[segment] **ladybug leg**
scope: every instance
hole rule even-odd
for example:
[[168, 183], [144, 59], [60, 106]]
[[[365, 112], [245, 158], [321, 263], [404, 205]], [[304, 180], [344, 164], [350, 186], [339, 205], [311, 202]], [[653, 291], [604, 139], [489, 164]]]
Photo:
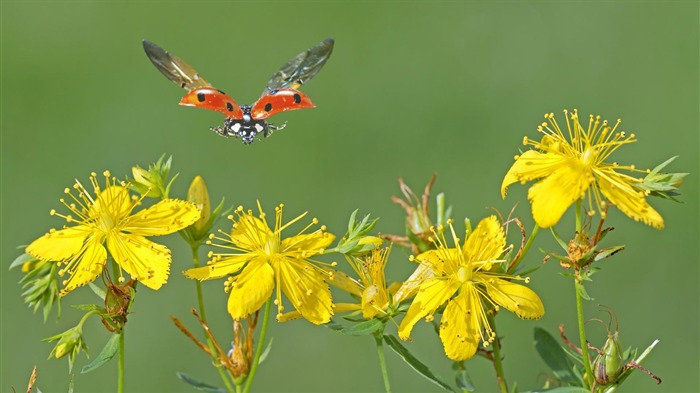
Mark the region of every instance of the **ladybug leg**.
[[281, 130], [285, 128], [287, 124], [287, 121], [285, 121], [281, 126], [277, 126], [272, 124], [268, 124], [268, 126], [265, 130], [264, 133], [264, 137], [266, 138], [271, 135], [274, 131]]
[[227, 136], [226, 130], [225, 127], [220, 126], [212, 127], [210, 125], [209, 129], [212, 131], [213, 131], [219, 135], [223, 136]]

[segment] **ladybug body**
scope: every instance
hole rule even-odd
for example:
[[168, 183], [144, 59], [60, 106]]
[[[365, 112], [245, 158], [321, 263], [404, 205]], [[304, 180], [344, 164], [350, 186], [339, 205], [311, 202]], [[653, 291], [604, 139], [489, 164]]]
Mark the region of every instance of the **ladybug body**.
[[144, 50], [151, 61], [166, 77], [189, 91], [180, 101], [180, 105], [198, 107], [218, 112], [227, 116], [223, 126], [209, 128], [221, 136], [241, 138], [244, 144], [251, 144], [260, 133], [266, 138], [274, 131], [284, 128], [285, 124], [276, 127], [265, 119], [285, 111], [315, 107], [310, 98], [297, 89], [319, 72], [332, 53], [334, 41], [329, 38], [297, 55], [272, 75], [260, 98], [253, 105], [240, 105], [231, 97], [222, 91], [213, 87], [210, 83], [200, 76], [197, 71], [182, 60], [149, 41], [143, 40]]

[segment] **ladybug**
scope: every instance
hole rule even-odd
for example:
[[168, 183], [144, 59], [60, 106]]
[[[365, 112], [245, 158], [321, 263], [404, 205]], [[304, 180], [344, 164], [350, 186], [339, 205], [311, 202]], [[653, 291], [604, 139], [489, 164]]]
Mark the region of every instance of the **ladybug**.
[[331, 37], [296, 55], [271, 76], [260, 98], [253, 105], [240, 105], [223, 91], [215, 88], [187, 63], [148, 40], [143, 40], [143, 47], [148, 57], [158, 70], [169, 79], [188, 91], [180, 101], [180, 105], [198, 107], [219, 112], [227, 116], [223, 126], [209, 128], [223, 137], [240, 137], [244, 144], [251, 144], [259, 133], [267, 138], [273, 131], [282, 129], [287, 125], [276, 126], [267, 122], [268, 118], [280, 112], [315, 107], [310, 98], [297, 89], [317, 74], [325, 64], [333, 51], [334, 41]]

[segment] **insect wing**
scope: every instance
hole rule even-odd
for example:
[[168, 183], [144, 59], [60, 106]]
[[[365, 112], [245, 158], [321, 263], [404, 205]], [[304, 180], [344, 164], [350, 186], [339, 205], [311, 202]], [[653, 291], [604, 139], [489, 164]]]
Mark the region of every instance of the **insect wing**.
[[181, 87], [190, 91], [194, 89], [205, 87], [212, 87], [212, 85], [197, 73], [195, 69], [178, 57], [164, 50], [157, 45], [147, 40], [143, 40], [143, 47], [148, 57], [158, 70], [169, 79]]
[[317, 74], [329, 58], [333, 50], [334, 42], [333, 38], [329, 38], [302, 52], [286, 63], [277, 71], [272, 75], [267, 84], [266, 90], [263, 94], [272, 91], [286, 88], [297, 89]]
[[243, 113], [239, 105], [228, 95], [222, 91], [213, 88], [205, 87], [192, 90], [185, 95], [180, 102], [180, 105], [197, 107], [219, 112], [231, 118], [238, 119], [243, 119]]
[[281, 89], [272, 91], [263, 95], [252, 107], [251, 112], [253, 119], [259, 120], [264, 119], [281, 112], [292, 110], [308, 108], [314, 108], [315, 106], [309, 97], [305, 94], [297, 90], [291, 89]]

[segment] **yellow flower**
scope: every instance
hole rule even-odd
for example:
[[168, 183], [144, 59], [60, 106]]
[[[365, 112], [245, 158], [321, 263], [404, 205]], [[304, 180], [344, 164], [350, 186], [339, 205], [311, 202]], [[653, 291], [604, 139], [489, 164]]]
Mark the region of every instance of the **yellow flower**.
[[[102, 271], [106, 263], [107, 249], [120, 268], [145, 285], [153, 289], [159, 289], [167, 280], [171, 258], [170, 251], [167, 247], [150, 241], [145, 237], [169, 234], [189, 226], [199, 218], [200, 214], [197, 208], [192, 204], [181, 200], [167, 199], [137, 213], [131, 214], [141, 200], [129, 195], [129, 183], [119, 183], [105, 170], [105, 189], [100, 188], [95, 172], [90, 177], [94, 196], [77, 180], [74, 186], [77, 196], [67, 187], [64, 192], [73, 200], [69, 203], [64, 198], [59, 199], [74, 215], [62, 215], [52, 209], [51, 214], [64, 218], [69, 223], [76, 223], [61, 230], [53, 229], [29, 245], [26, 250], [28, 254], [45, 261], [55, 261], [64, 266], [59, 271], [60, 277], [68, 273], [69, 278], [63, 281], [64, 288], [60, 292], [61, 296], [78, 287], [93, 281]], [[124, 276], [119, 276], [119, 282], [125, 281]]]
[[352, 256], [346, 257], [348, 261], [360, 280], [350, 279], [342, 280], [345, 275], [339, 271], [333, 274], [331, 283], [359, 297], [360, 299], [360, 304], [348, 303], [337, 304], [336, 311], [342, 311], [361, 310], [364, 318], [369, 319], [386, 316], [389, 305], [389, 291], [387, 290], [385, 272], [386, 264], [390, 253], [391, 247], [380, 249], [375, 249], [371, 250], [370, 254], [361, 259]]
[[233, 222], [231, 235], [222, 232], [225, 237], [212, 237], [224, 243], [213, 245], [233, 251], [229, 253], [210, 253], [211, 259], [207, 266], [186, 270], [185, 275], [190, 278], [201, 280], [215, 279], [231, 274], [236, 274], [227, 280], [225, 287], [229, 293], [228, 310], [234, 320], [239, 320], [260, 309], [276, 288], [276, 297], [274, 302], [278, 308], [277, 320], [282, 320], [284, 308], [281, 299], [281, 291], [285, 294], [297, 311], [305, 318], [316, 325], [328, 322], [333, 314], [333, 307], [330, 290], [324, 279], [329, 275], [318, 263], [309, 259], [315, 255], [320, 254], [331, 244], [335, 236], [325, 231], [325, 226], [311, 233], [303, 233], [311, 226], [318, 223], [316, 219], [296, 235], [288, 238], [281, 238], [281, 232], [289, 226], [304, 217], [306, 213], [300, 215], [286, 224], [282, 225], [282, 216], [283, 204], [276, 208], [274, 229], [270, 229], [265, 219], [265, 214], [258, 202], [259, 218], [254, 216], [251, 210], [245, 211], [240, 206], [230, 218]]
[[541, 227], [550, 227], [556, 224], [570, 205], [588, 195], [589, 214], [595, 214], [594, 203], [604, 219], [606, 207], [605, 198], [628, 216], [659, 229], [664, 225], [662, 217], [647, 203], [645, 198], [649, 193], [638, 186], [643, 180], [615, 171], [619, 169], [640, 172], [633, 166], [623, 166], [616, 163], [606, 163], [605, 160], [616, 150], [623, 145], [635, 142], [635, 135], [616, 130], [620, 123], [619, 119], [612, 128], [606, 120], [601, 122], [599, 116], [590, 115], [588, 127], [584, 129], [580, 123], [577, 111], [569, 112], [565, 109], [566, 121], [566, 134], [561, 130], [552, 113], [545, 115], [547, 121], [537, 128], [544, 135], [539, 142], [524, 138], [524, 144], [532, 146], [535, 150], [529, 150], [518, 156], [503, 180], [501, 192], [504, 198], [508, 186], [515, 182], [524, 183], [531, 180], [541, 179], [529, 189], [528, 198], [532, 205], [532, 212], [535, 222]]
[[466, 234], [464, 245], [460, 248], [452, 223], [448, 221], [455, 247], [448, 249], [442, 227], [439, 234], [433, 229], [433, 241], [436, 245], [436, 249], [419, 254], [415, 259], [434, 272], [434, 276], [426, 279], [420, 285], [418, 291], [398, 330], [399, 337], [406, 340], [416, 322], [425, 316], [427, 321], [431, 321], [436, 310], [447, 301], [440, 324], [440, 337], [448, 357], [456, 361], [466, 360], [475, 354], [480, 341], [487, 345], [495, 339], [495, 332], [491, 329], [487, 317], [492, 307], [498, 310], [500, 305], [523, 319], [536, 319], [544, 316], [544, 307], [536, 293], [524, 286], [510, 281], [515, 280], [529, 281], [529, 279], [499, 273], [500, 264], [506, 261], [499, 259], [506, 250], [505, 243], [505, 234], [502, 227], [494, 215], [482, 220], [472, 232]]

